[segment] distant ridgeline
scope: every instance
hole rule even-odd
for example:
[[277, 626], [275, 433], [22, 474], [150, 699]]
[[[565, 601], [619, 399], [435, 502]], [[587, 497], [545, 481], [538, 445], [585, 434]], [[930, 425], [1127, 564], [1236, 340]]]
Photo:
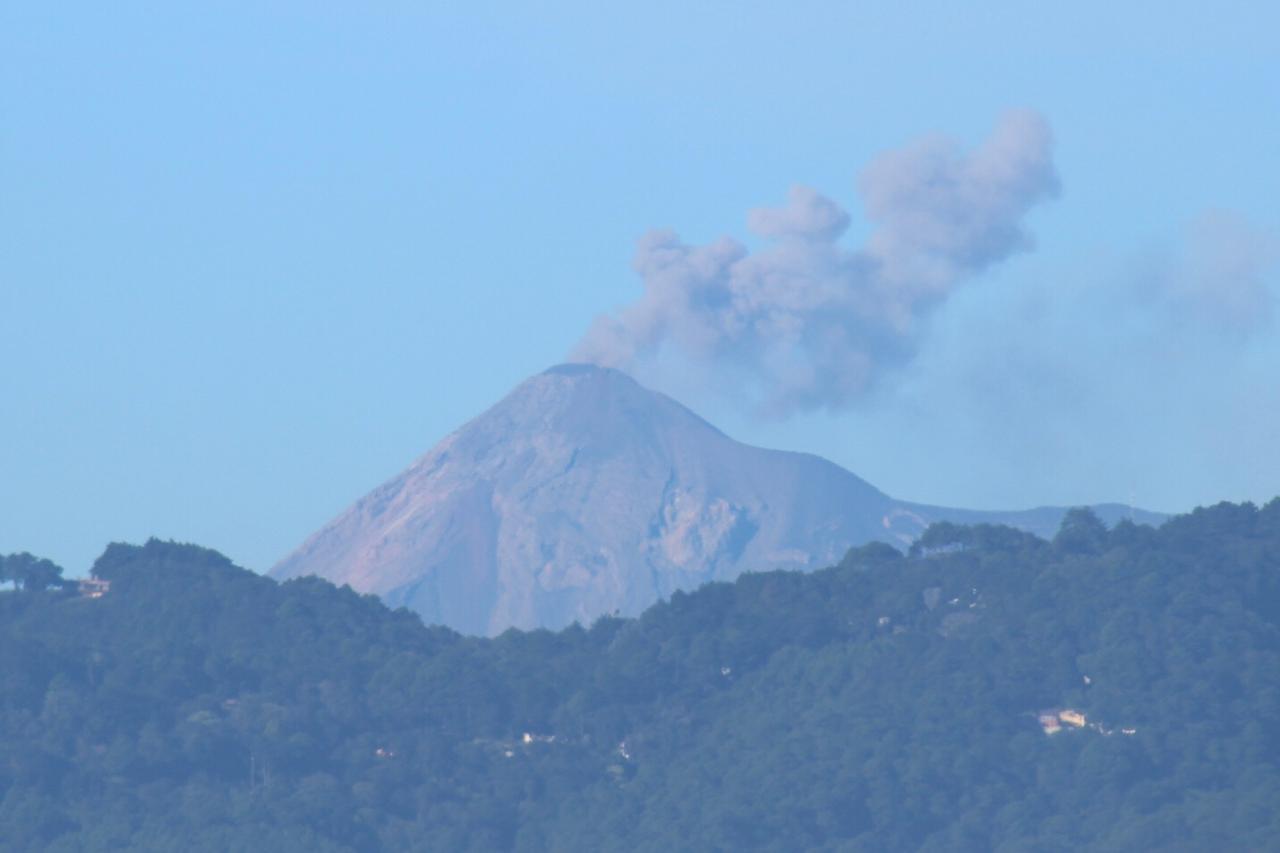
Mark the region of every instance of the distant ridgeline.
[[1124, 522], [1109, 530], [1087, 511], [1071, 512], [1052, 543], [1003, 527], [934, 525], [905, 556], [883, 543], [855, 549], [838, 566], [817, 572], [753, 574], [672, 597], [635, 619], [604, 618], [589, 627], [469, 639], [315, 578], [278, 583], [237, 568], [213, 551], [162, 542], [110, 546], [93, 571], [106, 585], [78, 592], [43, 580], [0, 595], [0, 847], [11, 851], [668, 850], [1276, 850], [1280, 840], [1280, 499], [1263, 507], [1223, 504], [1173, 519], [1157, 530]]

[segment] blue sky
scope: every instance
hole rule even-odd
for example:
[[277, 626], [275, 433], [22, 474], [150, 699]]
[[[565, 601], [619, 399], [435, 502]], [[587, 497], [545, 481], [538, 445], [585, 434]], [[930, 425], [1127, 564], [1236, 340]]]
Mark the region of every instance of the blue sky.
[[597, 317], [638, 300], [642, 284], [631, 266], [639, 237], [658, 226], [697, 246], [727, 234], [754, 247], [747, 211], [782, 204], [793, 184], [812, 186], [849, 212], [848, 245], [869, 237], [857, 177], [881, 154], [940, 132], [965, 151], [982, 144], [1008, 109], [1034, 110], [1051, 128], [1059, 192], [1021, 220], [1036, 244], [970, 276], [912, 330], [913, 351], [853, 403], [767, 418], [677, 369], [641, 365], [637, 372], [746, 442], [822, 453], [899, 497], [980, 508], [1122, 500], [1173, 512], [1220, 499], [1265, 501], [1280, 491], [1280, 323], [1275, 251], [1280, 230], [1280, 16], [1274, 4], [983, 4], [979, 10], [943, 3], [649, 4], [226, 4], [200, 9], [131, 4], [4, 4], [0, 24], [0, 552], [30, 549], [81, 574], [108, 541], [168, 537], [203, 543], [259, 570], [528, 375], [564, 359]]

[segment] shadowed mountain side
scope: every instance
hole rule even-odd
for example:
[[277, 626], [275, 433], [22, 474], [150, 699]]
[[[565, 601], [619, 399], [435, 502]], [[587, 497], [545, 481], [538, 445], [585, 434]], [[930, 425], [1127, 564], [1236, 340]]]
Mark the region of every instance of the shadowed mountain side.
[[[833, 563], [851, 546], [878, 539], [904, 545], [934, 521], [1005, 523], [1050, 536], [1064, 511], [1048, 508], [1016, 513], [985, 513], [924, 506], [894, 500], [851, 473], [817, 456], [755, 448], [737, 442], [665, 395], [647, 390], [621, 371], [585, 365], [561, 365], [533, 377], [319, 531], [270, 571], [278, 579], [313, 574], [417, 611], [426, 620], [473, 634], [496, 634], [508, 628], [558, 627], [616, 612], [632, 616], [676, 590], [734, 578], [746, 570], [810, 569]], [[1126, 508], [1102, 509], [1104, 517], [1129, 513]]]

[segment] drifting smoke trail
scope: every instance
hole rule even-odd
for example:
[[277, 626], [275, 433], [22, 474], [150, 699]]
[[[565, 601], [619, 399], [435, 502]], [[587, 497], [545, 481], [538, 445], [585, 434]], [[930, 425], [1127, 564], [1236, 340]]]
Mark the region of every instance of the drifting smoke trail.
[[598, 318], [575, 348], [572, 359], [628, 369], [664, 351], [749, 378], [762, 409], [774, 415], [821, 408], [842, 409], [863, 395], [885, 372], [910, 361], [916, 349], [919, 320], [942, 303], [963, 280], [1032, 245], [1021, 221], [1032, 206], [1056, 194], [1058, 185], [1051, 154], [1051, 135], [1045, 120], [1030, 111], [1007, 114], [984, 144], [967, 153], [949, 139], [934, 136], [880, 156], [862, 173], [858, 185], [867, 217], [875, 227], [864, 246], [851, 250], [838, 245], [850, 218], [836, 203], [808, 187], [794, 186], [784, 207], [750, 210], [747, 226], [769, 245], [754, 253], [728, 236], [703, 246], [688, 246], [670, 231], [652, 231], [640, 239], [634, 263], [644, 285], [640, 299], [613, 315]]

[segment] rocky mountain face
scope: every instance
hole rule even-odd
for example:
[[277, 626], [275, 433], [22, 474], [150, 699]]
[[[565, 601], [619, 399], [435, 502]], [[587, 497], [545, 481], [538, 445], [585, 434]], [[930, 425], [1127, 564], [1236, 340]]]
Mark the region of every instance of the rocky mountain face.
[[[897, 501], [841, 467], [813, 455], [760, 449], [736, 442], [667, 396], [648, 390], [620, 371], [586, 365], [561, 365], [532, 378], [321, 529], [270, 571], [278, 579], [313, 574], [417, 611], [427, 623], [445, 624], [464, 633], [494, 635], [508, 628], [558, 628], [613, 613], [632, 616], [670, 593], [755, 570], [816, 568], [836, 562], [849, 547], [878, 539], [903, 546], [934, 521], [1005, 523], [1051, 536], [1064, 510], [1052, 507], [1009, 514], [954, 510]], [[1108, 521], [1129, 510], [1116, 505], [1094, 508]]]

